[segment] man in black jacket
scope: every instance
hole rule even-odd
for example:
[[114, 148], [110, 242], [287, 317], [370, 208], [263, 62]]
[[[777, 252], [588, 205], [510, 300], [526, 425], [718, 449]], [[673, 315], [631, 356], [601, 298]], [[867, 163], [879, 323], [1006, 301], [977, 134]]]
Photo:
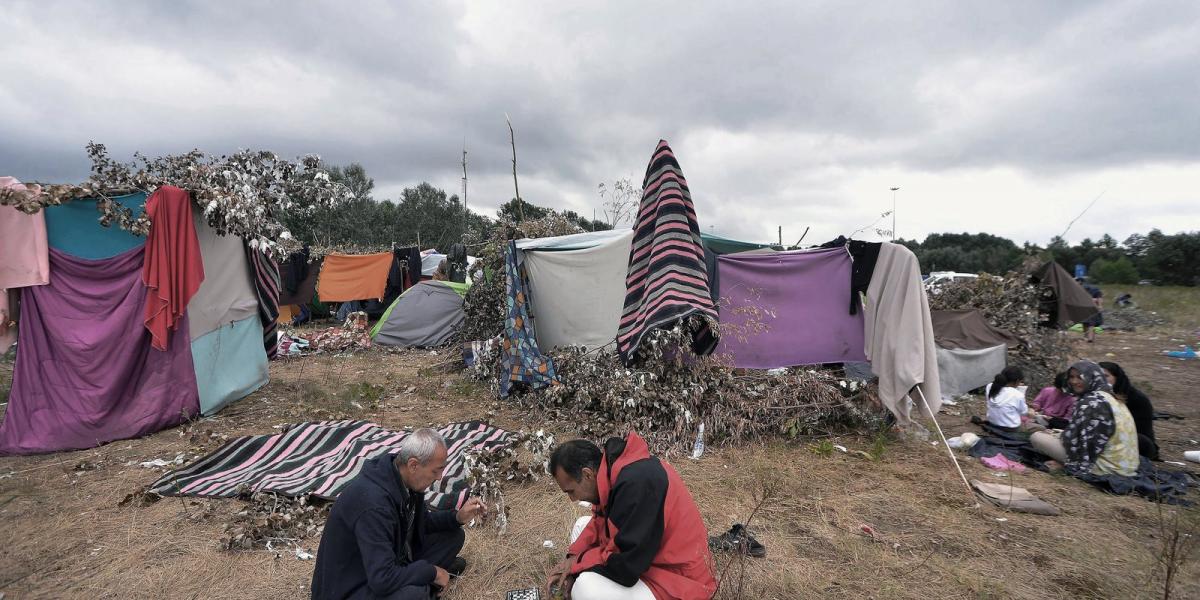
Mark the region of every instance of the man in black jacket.
[[466, 540], [461, 526], [486, 512], [479, 498], [471, 498], [457, 511], [428, 511], [422, 494], [442, 475], [447, 459], [446, 443], [435, 430], [418, 429], [404, 439], [396, 456], [385, 455], [366, 461], [361, 472], [340, 495], [333, 507], [320, 543], [312, 584], [312, 600], [372, 599], [427, 600], [448, 586], [450, 574], [459, 575], [466, 562], [457, 555]]

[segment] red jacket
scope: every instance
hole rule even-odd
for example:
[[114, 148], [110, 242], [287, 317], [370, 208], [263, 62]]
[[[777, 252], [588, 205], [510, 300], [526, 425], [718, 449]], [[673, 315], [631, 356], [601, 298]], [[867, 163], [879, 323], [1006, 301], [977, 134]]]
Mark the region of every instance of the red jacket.
[[592, 520], [570, 549], [570, 553], [579, 555], [571, 573], [594, 571], [622, 585], [633, 586], [640, 578], [652, 590], [657, 600], [706, 600], [712, 597], [717, 587], [711, 567], [712, 559], [708, 549], [706, 528], [685, 484], [671, 466], [651, 456], [644, 440], [631, 431], [624, 439], [612, 438], [605, 444], [604, 455], [597, 474], [599, 505], [594, 507]]

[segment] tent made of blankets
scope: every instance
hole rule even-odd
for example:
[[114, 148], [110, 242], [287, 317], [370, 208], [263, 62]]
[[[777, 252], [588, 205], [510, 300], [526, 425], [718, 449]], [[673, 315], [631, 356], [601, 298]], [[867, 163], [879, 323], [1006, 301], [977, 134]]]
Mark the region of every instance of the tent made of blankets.
[[978, 310], [947, 310], [931, 312], [931, 316], [937, 348], [937, 358], [942, 398], [953, 398], [986, 385], [1007, 366], [1007, 351], [1019, 345], [1020, 340], [1007, 331], [991, 326]]
[[580, 346], [591, 349], [612, 344], [618, 332], [631, 244], [634, 233], [631, 228], [536, 239], [517, 240], [518, 261], [523, 263], [533, 309], [533, 322], [539, 346], [546, 350], [570, 346]]
[[[239, 237], [218, 235], [182, 190], [164, 185], [148, 200], [143, 192], [111, 199], [140, 215], [144, 203], [152, 208], [150, 237], [138, 237], [118, 227], [104, 227], [98, 221], [95, 200], [83, 199], [48, 207], [30, 216], [44, 224], [49, 272], [47, 284], [21, 288], [18, 353], [8, 405], [0, 431], [0, 454], [22, 454], [87, 448], [111, 441], [149, 434], [201, 413], [210, 414], [261, 387], [268, 380], [267, 357], [276, 336], [265, 336], [264, 318], [273, 324], [274, 306], [261, 306], [276, 296], [273, 263], [246, 247]], [[150, 324], [164, 319], [156, 334]], [[271, 272], [258, 274], [264, 264]]]
[[468, 284], [443, 281], [423, 281], [406, 290], [390, 305], [370, 332], [374, 343], [385, 346], [404, 347], [430, 347], [439, 346], [447, 342], [464, 320], [463, 301], [468, 288]]
[[422, 257], [416, 246], [369, 254], [329, 254], [318, 264], [311, 263], [307, 252], [294, 253], [284, 261], [284, 287], [287, 292], [281, 292], [280, 304], [289, 306], [288, 316], [298, 313], [298, 308], [311, 300], [308, 285], [309, 277], [314, 280], [315, 293], [321, 302], [361, 302], [361, 306], [355, 305], [353, 310], [363, 310], [372, 318], [379, 318], [399, 295], [422, 280], [420, 270]]
[[[244, 493], [267, 492], [293, 497], [308, 495], [332, 501], [358, 474], [366, 461], [377, 456], [395, 453], [408, 431], [390, 431], [367, 421], [324, 421], [295, 424], [278, 434], [246, 436], [230, 441], [208, 455], [187, 466], [163, 476], [149, 487], [148, 492], [162, 496], [189, 496], [230, 499]], [[456, 508], [462, 505], [468, 494], [465, 459], [468, 453], [493, 452], [509, 446], [516, 436], [511, 432], [479, 422], [452, 423], [438, 430], [447, 444], [447, 463], [441, 479], [427, 492], [426, 499], [436, 509]]]
[[1035, 280], [1041, 286], [1042, 296], [1042, 311], [1049, 315], [1050, 325], [1065, 328], [1074, 323], [1081, 323], [1097, 315], [1100, 311], [1095, 305], [1091, 296], [1061, 265], [1054, 261], [1051, 261], [1036, 274]]

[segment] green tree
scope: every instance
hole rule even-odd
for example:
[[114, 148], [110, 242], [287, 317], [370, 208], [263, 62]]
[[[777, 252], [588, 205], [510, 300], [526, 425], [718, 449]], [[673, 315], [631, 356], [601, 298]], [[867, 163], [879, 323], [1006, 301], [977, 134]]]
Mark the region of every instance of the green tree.
[[1141, 279], [1132, 261], [1127, 256], [1121, 256], [1114, 260], [1099, 258], [1090, 265], [1090, 277], [1099, 283], [1118, 284], [1135, 284]]

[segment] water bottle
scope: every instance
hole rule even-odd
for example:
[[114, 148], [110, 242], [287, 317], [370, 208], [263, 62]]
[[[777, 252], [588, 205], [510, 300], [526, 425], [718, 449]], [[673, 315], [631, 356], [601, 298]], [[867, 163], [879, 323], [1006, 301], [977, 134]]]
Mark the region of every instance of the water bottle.
[[704, 425], [702, 421], [698, 428], [698, 432], [695, 441], [691, 458], [694, 459], [699, 459], [703, 454], [705, 449], [705, 445], [703, 437], [704, 435]]

